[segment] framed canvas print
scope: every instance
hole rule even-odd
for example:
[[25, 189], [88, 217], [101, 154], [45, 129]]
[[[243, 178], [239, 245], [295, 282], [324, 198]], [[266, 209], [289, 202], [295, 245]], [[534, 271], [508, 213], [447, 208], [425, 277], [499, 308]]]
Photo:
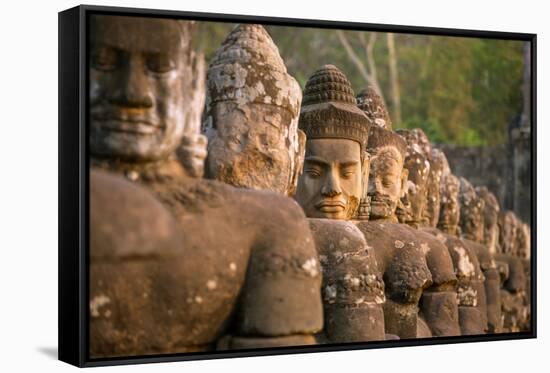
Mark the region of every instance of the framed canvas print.
[[80, 6], [59, 13], [59, 359], [81, 367], [105, 365], [529, 338], [536, 337], [536, 204], [535, 176], [536, 34], [526, 34], [107, 7]]

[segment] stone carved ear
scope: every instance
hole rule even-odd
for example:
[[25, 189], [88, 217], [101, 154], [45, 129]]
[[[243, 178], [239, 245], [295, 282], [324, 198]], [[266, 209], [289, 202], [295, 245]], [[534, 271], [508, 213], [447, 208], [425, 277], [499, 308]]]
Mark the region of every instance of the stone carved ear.
[[207, 93], [206, 90], [206, 62], [204, 54], [191, 51], [190, 57], [191, 61], [191, 71], [190, 73], [192, 77], [189, 88], [183, 86], [182, 89], [186, 89], [190, 92], [186, 92], [189, 96], [185, 105], [185, 125], [184, 132], [194, 134], [200, 133], [201, 127], [201, 121], [204, 109], [205, 101]]
[[207, 155], [207, 147], [208, 141], [205, 135], [193, 133], [188, 133], [183, 136], [181, 144], [176, 153], [180, 162], [189, 176], [196, 178], [201, 178], [204, 176], [205, 162]]
[[302, 130], [298, 129], [297, 131], [298, 139], [298, 148], [294, 156], [294, 162], [292, 166], [294, 167], [289, 184], [287, 195], [292, 198], [296, 192], [298, 179], [301, 174], [303, 170], [303, 166], [304, 162], [305, 154], [306, 134]]
[[370, 155], [366, 150], [363, 154], [361, 168], [362, 190], [361, 198], [365, 200], [367, 199], [368, 189], [368, 182], [370, 170]]
[[400, 198], [403, 198], [407, 192], [406, 186], [407, 186], [408, 177], [409, 173], [409, 170], [403, 167], [401, 175], [401, 185]]

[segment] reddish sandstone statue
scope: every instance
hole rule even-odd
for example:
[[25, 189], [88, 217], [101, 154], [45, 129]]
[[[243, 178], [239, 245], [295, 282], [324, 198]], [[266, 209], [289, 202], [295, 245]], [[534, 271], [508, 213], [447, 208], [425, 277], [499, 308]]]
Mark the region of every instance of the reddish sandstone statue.
[[346, 221], [354, 217], [363, 193], [363, 183], [368, 174], [368, 157], [366, 153], [369, 120], [362, 111], [357, 108], [353, 91], [345, 75], [333, 65], [324, 65], [307, 80], [298, 126], [306, 133], [307, 138], [303, 172], [299, 179], [295, 198], [310, 219], [310, 225], [319, 255], [323, 271], [323, 300], [325, 315], [325, 331], [318, 339], [323, 342], [352, 342], [385, 339], [383, 306], [384, 300], [384, 285], [378, 267], [374, 250], [370, 243], [353, 223]]
[[[487, 333], [499, 332], [501, 323], [499, 287], [500, 277], [497, 270], [494, 255], [491, 251], [490, 247], [484, 244], [485, 200], [478, 194], [473, 186], [465, 178], [460, 178], [460, 192], [459, 196], [460, 206], [460, 219], [459, 224], [461, 228], [461, 236], [466, 244], [476, 253], [485, 278], [484, 283], [485, 301], [480, 297], [481, 302], [480, 306], [486, 310], [487, 324]], [[477, 290], [481, 293], [484, 291], [481, 288]]]
[[525, 263], [522, 257], [525, 251], [525, 245], [521, 245], [523, 253], [519, 256], [520, 246], [523, 237], [517, 237], [524, 234], [520, 228], [522, 224], [514, 213], [510, 211], [500, 212], [498, 223], [500, 231], [496, 259], [499, 263], [506, 268], [505, 274], [502, 278], [500, 293], [502, 300], [503, 328], [503, 332], [516, 332], [529, 329], [529, 304], [526, 291], [528, 284], [528, 279], [525, 270]]
[[[404, 139], [387, 128], [391, 128], [391, 122], [387, 119], [383, 119], [370, 126], [368, 149], [371, 161], [368, 184], [365, 184], [370, 202], [370, 222], [360, 221], [358, 225], [368, 242], [375, 250], [379, 267], [383, 274], [386, 288], [385, 320], [387, 333], [396, 335], [402, 338], [409, 338], [436, 335], [455, 335], [459, 334], [455, 291], [450, 291], [456, 282], [452, 267], [452, 263], [446, 249], [429, 234], [420, 233], [414, 229], [403, 224], [398, 224], [396, 210], [408, 190], [408, 169], [404, 168], [407, 150], [407, 145]], [[367, 114], [368, 118], [387, 118], [380, 106], [381, 100], [376, 99], [374, 91], [366, 90], [367, 99], [360, 99], [368, 105], [362, 105]], [[425, 298], [421, 305], [423, 318], [419, 318], [419, 302], [424, 292]], [[421, 207], [413, 212], [422, 211]], [[434, 246], [433, 254], [429, 254]]]
[[203, 132], [208, 138], [208, 156], [206, 162], [206, 177], [227, 183], [237, 187], [271, 190], [286, 195], [293, 195], [295, 191], [298, 175], [302, 168], [305, 136], [298, 128], [298, 120], [302, 95], [299, 85], [294, 78], [287, 73], [286, 67], [272, 39], [262, 26], [243, 24], [235, 28], [226, 38], [214, 56], [207, 73], [207, 104], [203, 124]]
[[424, 292], [421, 301], [421, 316], [427, 323], [433, 335], [459, 335], [460, 331], [456, 288], [457, 280], [452, 258], [447, 247], [431, 233], [419, 228], [425, 224], [424, 214], [427, 204], [428, 197], [427, 192], [430, 181], [431, 169], [430, 159], [431, 155], [431, 146], [424, 133], [419, 129], [396, 131], [406, 140], [407, 144], [404, 167], [408, 172], [408, 178], [405, 192], [397, 211], [400, 222], [409, 226], [414, 234], [414, 238], [421, 246], [427, 249], [425, 254], [428, 266], [434, 279], [434, 284]]
[[221, 336], [231, 334], [224, 341], [224, 348], [246, 348], [315, 344], [313, 334], [322, 329], [321, 277], [317, 254], [305, 215], [296, 203], [288, 198], [271, 192], [237, 189], [222, 183], [197, 178], [183, 166], [176, 152], [183, 138], [197, 133], [185, 134], [186, 106], [190, 94], [189, 23], [175, 20], [132, 17], [93, 16], [91, 21], [90, 100], [90, 148], [92, 160], [90, 179], [90, 353], [92, 357], [122, 356], [212, 350]]

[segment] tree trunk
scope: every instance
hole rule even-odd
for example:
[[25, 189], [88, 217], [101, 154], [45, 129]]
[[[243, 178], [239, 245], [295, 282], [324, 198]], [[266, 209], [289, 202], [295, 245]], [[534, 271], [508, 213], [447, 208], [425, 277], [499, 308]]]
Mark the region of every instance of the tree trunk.
[[523, 100], [523, 108], [520, 126], [526, 127], [530, 127], [531, 121], [531, 51], [529, 42], [525, 42], [523, 49], [523, 59], [524, 63], [523, 76], [522, 88]]
[[368, 43], [365, 39], [363, 33], [359, 34], [360, 41], [365, 46], [365, 54], [367, 65], [367, 67], [353, 49], [343, 31], [337, 29], [336, 33], [349, 58], [356, 67], [363, 78], [364, 78], [367, 85], [372, 85], [379, 94], [385, 105], [385, 100], [377, 78], [377, 72], [373, 54], [373, 50], [376, 39], [376, 33], [370, 33]]
[[390, 85], [393, 117], [394, 122], [400, 124], [402, 123], [401, 112], [400, 93], [398, 75], [397, 64], [397, 60], [395, 48], [394, 35], [393, 33], [387, 33], [388, 60], [389, 68]]

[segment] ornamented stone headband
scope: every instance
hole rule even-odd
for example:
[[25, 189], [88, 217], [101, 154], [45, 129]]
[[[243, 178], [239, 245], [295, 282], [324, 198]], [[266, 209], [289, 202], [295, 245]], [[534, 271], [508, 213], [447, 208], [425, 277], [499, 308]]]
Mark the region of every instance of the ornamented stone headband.
[[403, 137], [394, 132], [390, 130], [385, 129], [375, 125], [371, 125], [369, 129], [368, 145], [367, 150], [369, 153], [373, 152], [378, 148], [384, 146], [394, 146], [399, 152], [404, 160], [406, 155], [407, 149], [407, 143]]

